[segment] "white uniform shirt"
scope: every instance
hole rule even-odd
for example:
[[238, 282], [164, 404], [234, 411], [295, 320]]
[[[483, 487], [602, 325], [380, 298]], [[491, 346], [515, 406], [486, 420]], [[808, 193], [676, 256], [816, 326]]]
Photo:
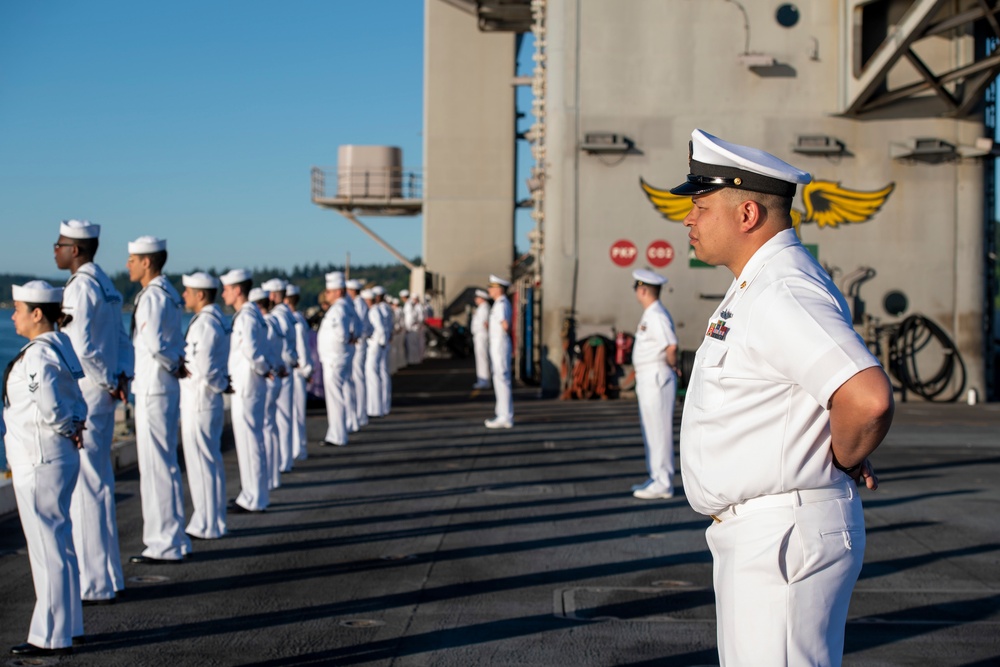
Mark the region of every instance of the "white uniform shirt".
[[[509, 334], [512, 321], [512, 307], [510, 302], [505, 296], [501, 295], [493, 304], [490, 310], [489, 321], [489, 338], [491, 350], [496, 349], [502, 349], [505, 345], [509, 351], [511, 339]], [[504, 321], [508, 324], [506, 330], [503, 325]]]
[[372, 335], [373, 331], [373, 326], [370, 321], [369, 314], [369, 307], [367, 303], [362, 297], [358, 296], [353, 301], [354, 308], [360, 323], [360, 332], [358, 336], [359, 339], [366, 339]]
[[267, 330], [265, 350], [265, 357], [276, 375], [288, 370], [283, 357], [285, 345], [285, 339], [281, 329], [280, 317], [276, 316], [273, 312], [264, 315], [265, 325]]
[[660, 301], [655, 301], [645, 309], [637, 329], [632, 354], [632, 362], [637, 372], [647, 369], [658, 369], [667, 368], [668, 364], [666, 353], [666, 348], [672, 345], [677, 346], [677, 341], [672, 320], [668, 312]]
[[5, 439], [8, 461], [11, 466], [41, 464], [62, 458], [76, 451], [69, 438], [75, 434], [77, 425], [84, 422], [87, 416], [87, 407], [77, 383], [84, 374], [69, 338], [61, 332], [47, 332], [40, 335], [26, 345], [11, 364], [4, 385], [4, 420], [9, 431]]
[[358, 311], [356, 310], [354, 301], [346, 296], [341, 299], [343, 303], [344, 311], [347, 318], [347, 324], [349, 331], [349, 340], [360, 338], [364, 327], [363, 323], [359, 316]]
[[295, 319], [291, 310], [285, 303], [279, 303], [271, 310], [270, 314], [275, 320], [278, 326], [278, 332], [282, 343], [281, 356], [286, 368], [289, 372], [299, 363], [298, 358], [295, 329]]
[[321, 322], [317, 335], [317, 350], [321, 363], [334, 363], [346, 359], [347, 349], [351, 336], [351, 316], [346, 309], [346, 299], [340, 298], [329, 306]]
[[879, 364], [853, 329], [847, 304], [824, 270], [800, 243], [792, 229], [776, 235], [754, 254], [711, 318], [707, 335], [697, 353], [685, 400], [680, 440], [684, 491], [693, 509], [704, 514], [716, 514], [730, 505], [759, 496], [828, 486], [844, 479], [843, 473], [832, 466], [828, 405], [833, 393], [856, 373]]
[[184, 386], [200, 392], [198, 405], [201, 410], [210, 409], [213, 396], [224, 392], [228, 385], [228, 366], [230, 339], [228, 329], [221, 311], [217, 305], [209, 304], [194, 316], [185, 335], [185, 359], [189, 376], [181, 380]]
[[303, 314], [297, 310], [292, 312], [295, 323], [294, 333], [295, 333], [296, 354], [299, 365], [296, 370], [301, 376], [306, 378], [310, 377], [313, 371], [310, 352], [308, 344], [308, 333], [310, 328]]
[[396, 320], [395, 312], [391, 305], [384, 301], [379, 303], [377, 307], [382, 318], [383, 324], [387, 336], [386, 345], [392, 339], [395, 332], [394, 328]]
[[[64, 289], [62, 307], [64, 313], [73, 317], [61, 330], [70, 338], [86, 377], [81, 383], [81, 390], [92, 388], [108, 393], [116, 390], [118, 375], [122, 373], [131, 378], [134, 372], [133, 348], [122, 322], [122, 297], [104, 271], [96, 264], [90, 262], [80, 267], [69, 279]], [[113, 403], [105, 403], [109, 409], [113, 409]]]
[[170, 393], [179, 391], [178, 380], [174, 374], [181, 362], [185, 345], [182, 329], [183, 302], [172, 285], [163, 275], [154, 278], [136, 297], [136, 309], [133, 315], [133, 328], [132, 337], [135, 348], [135, 378], [132, 389], [136, 395], [150, 395]]
[[259, 384], [270, 371], [270, 365], [266, 357], [267, 335], [267, 326], [258, 308], [253, 303], [245, 302], [233, 317], [229, 359], [229, 369], [234, 390], [244, 397], [250, 396], [260, 386]]
[[487, 339], [489, 334], [488, 324], [490, 315], [490, 303], [485, 300], [477, 306], [474, 312], [471, 323], [471, 327], [474, 338]]
[[407, 300], [403, 305], [402, 309], [403, 323], [405, 330], [410, 331], [416, 331], [419, 325], [419, 321], [417, 312], [412, 300]]
[[391, 328], [388, 324], [385, 311], [382, 307], [382, 304], [373, 304], [368, 311], [368, 326], [370, 330], [368, 341], [369, 348], [383, 347], [388, 344], [391, 333]]

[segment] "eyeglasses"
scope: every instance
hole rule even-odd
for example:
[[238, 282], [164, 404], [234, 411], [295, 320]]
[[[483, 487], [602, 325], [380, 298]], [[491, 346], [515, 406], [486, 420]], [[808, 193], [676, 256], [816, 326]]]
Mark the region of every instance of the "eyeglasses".
[[74, 243], [59, 243], [57, 242], [53, 244], [54, 250], [57, 250], [61, 247], [72, 247], [77, 245]]

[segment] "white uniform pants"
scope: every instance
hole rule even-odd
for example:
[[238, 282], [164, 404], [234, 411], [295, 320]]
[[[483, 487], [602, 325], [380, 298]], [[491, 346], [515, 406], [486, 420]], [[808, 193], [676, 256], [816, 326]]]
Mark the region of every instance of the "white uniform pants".
[[367, 351], [367, 343], [365, 339], [361, 339], [356, 345], [352, 369], [352, 377], [355, 394], [355, 411], [358, 427], [368, 425], [367, 396], [366, 365]]
[[496, 418], [502, 421], [513, 421], [512, 380], [510, 348], [510, 344], [508, 340], [505, 344], [490, 346], [490, 356], [492, 368], [492, 378], [496, 404], [495, 410]]
[[135, 418], [137, 458], [140, 476], [140, 491], [143, 520], [143, 541], [146, 547], [142, 555], [163, 560], [179, 560], [192, 551], [190, 541], [184, 531], [184, 500], [177, 455], [180, 391], [170, 394], [136, 395]]
[[420, 339], [421, 331], [405, 331], [405, 347], [406, 361], [407, 365], [413, 365], [418, 364], [422, 361]]
[[660, 486], [673, 490], [674, 463], [673, 432], [673, 413], [676, 395], [676, 384], [673, 373], [665, 367], [647, 367], [636, 369], [636, 392], [639, 405], [640, 420], [645, 448], [647, 467], [650, 477]]
[[[124, 589], [125, 583], [122, 569], [116, 516], [114, 471], [111, 457], [114, 423], [114, 402], [110, 395], [102, 390], [100, 395], [85, 394], [88, 406], [88, 416], [83, 434], [84, 449], [80, 450], [80, 469], [70, 505], [74, 543], [80, 570], [81, 596], [87, 600], [101, 600], [113, 598], [117, 591]], [[87, 379], [80, 382], [82, 389]]]
[[322, 364], [325, 396], [328, 421], [328, 427], [325, 438], [326, 442], [338, 445], [346, 445], [348, 440], [347, 402], [346, 387], [351, 369], [345, 358], [329, 363], [325, 362]]
[[269, 489], [273, 490], [280, 487], [279, 448], [279, 435], [277, 423], [277, 402], [280, 391], [280, 379], [274, 378], [266, 381], [265, 419], [264, 423], [265, 445], [267, 466], [266, 471]]
[[477, 380], [483, 382], [488, 382], [490, 379], [490, 363], [488, 334], [485, 333], [481, 334], [475, 334], [473, 337], [476, 374]]
[[835, 487], [759, 497], [720, 515], [721, 520], [707, 529], [707, 541], [713, 555], [720, 663], [722, 667], [749, 665], [794, 665], [841, 666], [846, 621], [851, 594], [861, 569], [865, 545], [864, 521], [861, 502], [852, 481]]
[[231, 408], [231, 419], [240, 474], [241, 490], [235, 502], [245, 509], [256, 511], [265, 509], [269, 503], [269, 483], [264, 430], [264, 418], [266, 398], [265, 382], [259, 381], [259, 390], [248, 396], [242, 396], [239, 391], [232, 395]]
[[36, 600], [27, 639], [29, 643], [42, 648], [64, 648], [72, 645], [72, 637], [84, 635], [78, 564], [74, 547], [70, 514], [70, 504], [79, 469], [79, 458], [74, 451], [71, 456], [44, 464], [34, 465], [12, 465], [13, 487], [22, 527], [26, 540]]
[[190, 380], [181, 381], [181, 423], [182, 443], [187, 477], [191, 495], [193, 510], [185, 533], [204, 539], [218, 538], [226, 534], [226, 485], [221, 445], [224, 416], [224, 404], [222, 394], [213, 394], [210, 399], [210, 408], [199, 401], [200, 395], [210, 390], [203, 386], [193, 386]]
[[392, 370], [390, 366], [389, 354], [383, 349], [380, 371], [380, 381], [382, 397], [382, 416], [388, 416], [391, 410], [392, 398]]
[[348, 431], [351, 433], [357, 432], [360, 428], [356, 409], [357, 395], [353, 377], [353, 368], [355, 353], [355, 348], [352, 344], [347, 347], [346, 370], [346, 376], [343, 389], [345, 406], [345, 413]]
[[372, 342], [367, 351], [365, 362], [366, 384], [366, 412], [369, 417], [382, 417], [385, 413], [383, 404], [382, 385], [382, 376], [387, 348]]
[[293, 421], [293, 379], [291, 375], [275, 380], [279, 385], [279, 391], [276, 402], [277, 406], [276, 420], [278, 444], [278, 467], [281, 472], [290, 472], [293, 467], [294, 458], [293, 449], [294, 430]]
[[292, 375], [292, 420], [293, 424], [292, 451], [293, 459], [300, 461], [307, 459], [307, 450], [306, 445], [307, 441], [306, 424], [307, 402], [307, 379], [297, 372]]

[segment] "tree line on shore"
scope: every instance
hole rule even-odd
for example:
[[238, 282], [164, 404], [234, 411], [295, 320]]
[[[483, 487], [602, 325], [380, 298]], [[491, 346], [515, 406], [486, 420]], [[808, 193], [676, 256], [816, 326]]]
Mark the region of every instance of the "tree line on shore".
[[[325, 289], [325, 274], [334, 271], [347, 271], [346, 267], [342, 265], [315, 263], [311, 265], [294, 266], [291, 271], [282, 268], [270, 267], [252, 268], [254, 285], [274, 277], [280, 277], [296, 284], [301, 288], [301, 307], [316, 305], [319, 294]], [[410, 270], [402, 264], [374, 265], [355, 265], [350, 267], [350, 277], [364, 280], [368, 284], [380, 284], [391, 294], [397, 294], [400, 290], [409, 288]], [[57, 286], [64, 284], [69, 277], [68, 273], [61, 274], [55, 272], [46, 276], [36, 276], [24, 274], [0, 274], [0, 305], [8, 308], [11, 304], [11, 286], [38, 279], [46, 280]], [[125, 309], [129, 309], [141, 287], [138, 283], [131, 282], [125, 270], [109, 274], [115, 286], [123, 296]], [[164, 272], [178, 292], [183, 292], [182, 273]], [[204, 271], [217, 276], [224, 274], [231, 268], [227, 266], [220, 269], [216, 267], [196, 268], [189, 272]], [[418, 257], [413, 263], [419, 265], [420, 261]]]

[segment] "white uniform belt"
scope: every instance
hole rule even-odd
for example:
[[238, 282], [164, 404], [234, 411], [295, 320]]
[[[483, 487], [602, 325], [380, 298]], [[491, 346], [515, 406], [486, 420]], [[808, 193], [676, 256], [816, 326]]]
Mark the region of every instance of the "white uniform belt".
[[833, 485], [816, 489], [801, 489], [778, 494], [766, 495], [746, 500], [729, 506], [717, 514], [711, 515], [715, 522], [723, 522], [754, 511], [784, 507], [794, 507], [806, 504], [844, 498], [852, 498], [854, 494], [851, 479]]

